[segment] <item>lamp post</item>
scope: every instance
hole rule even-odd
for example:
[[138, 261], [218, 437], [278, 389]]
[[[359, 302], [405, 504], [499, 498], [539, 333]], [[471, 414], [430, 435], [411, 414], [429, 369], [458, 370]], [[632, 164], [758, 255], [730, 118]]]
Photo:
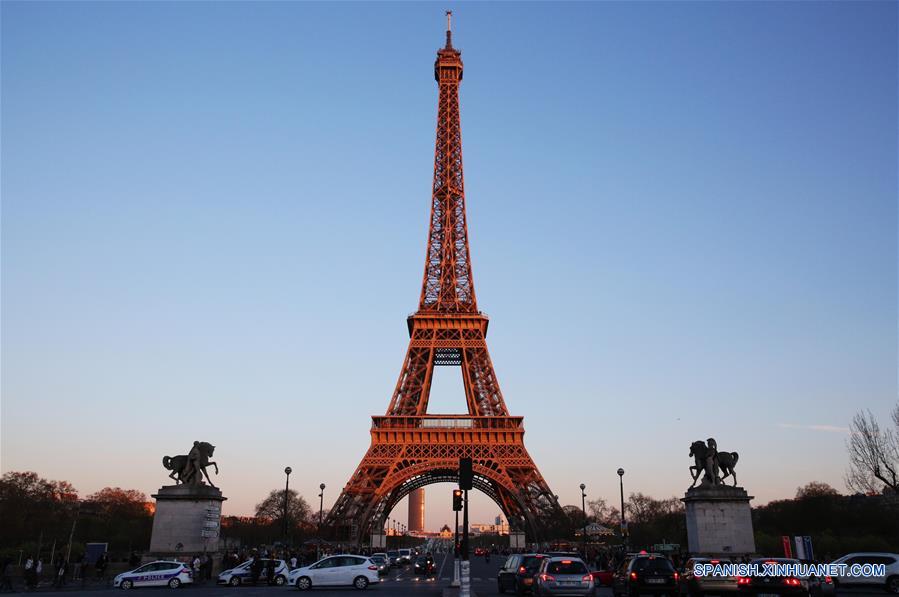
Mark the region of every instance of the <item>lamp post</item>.
[[320, 508], [318, 528], [317, 555], [317, 560], [321, 559], [320, 558], [321, 542], [321, 533], [323, 514], [323, 497], [325, 486], [324, 482], [319, 485], [320, 493], [318, 497], [320, 498]]
[[585, 484], [581, 483], [580, 487], [582, 494], [582, 511], [584, 518], [582, 533], [582, 539], [583, 549], [582, 554], [586, 562], [587, 555], [586, 550], [586, 542], [587, 520], [585, 506], [585, 500], [586, 496], [585, 489]]
[[621, 525], [622, 539], [626, 551], [627, 549], [628, 540], [627, 525], [625, 514], [625, 509], [623, 489], [623, 476], [625, 472], [623, 468], [620, 468], [616, 471], [619, 477], [620, 483]]
[[289, 488], [289, 476], [292, 472], [292, 468], [288, 466], [284, 470], [286, 477], [285, 487], [284, 504], [284, 532], [285, 542], [287, 542], [288, 536], [288, 510]]

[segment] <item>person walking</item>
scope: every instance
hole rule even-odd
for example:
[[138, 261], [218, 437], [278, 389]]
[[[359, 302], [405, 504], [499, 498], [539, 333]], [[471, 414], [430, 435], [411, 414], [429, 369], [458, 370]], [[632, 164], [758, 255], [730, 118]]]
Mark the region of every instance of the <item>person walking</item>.
[[67, 570], [67, 564], [64, 559], [60, 557], [56, 565], [56, 569], [55, 588], [62, 588], [65, 584], [65, 577]]
[[23, 570], [24, 570], [23, 574], [26, 588], [26, 590], [34, 590], [34, 567], [35, 563], [30, 553], [26, 558]]
[[108, 555], [104, 551], [97, 560], [95, 564], [96, 574], [96, 578], [99, 580], [105, 580], [105, 571], [108, 564]]
[[257, 585], [262, 572], [263, 564], [261, 558], [254, 554], [252, 562], [250, 566], [252, 584]]
[[195, 582], [199, 584], [202, 583], [203, 579], [201, 571], [201, 560], [199, 555], [195, 555], [192, 561], [193, 578], [195, 579]]
[[276, 561], [273, 554], [271, 554], [271, 557], [267, 560], [266, 565], [266, 570], [267, 584], [271, 585], [275, 584], [275, 571]]
[[12, 557], [5, 557], [0, 564], [0, 592], [15, 592], [12, 582], [11, 576], [12, 572]]

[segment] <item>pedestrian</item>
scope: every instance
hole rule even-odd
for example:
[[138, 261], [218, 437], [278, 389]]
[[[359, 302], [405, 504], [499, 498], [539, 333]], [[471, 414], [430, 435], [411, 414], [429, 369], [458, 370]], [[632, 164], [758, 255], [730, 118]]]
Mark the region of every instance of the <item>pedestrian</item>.
[[276, 561], [274, 558], [274, 554], [271, 555], [273, 556], [269, 558], [266, 563], [266, 573], [267, 581], [269, 585], [273, 585], [275, 582], [275, 569]]
[[105, 579], [105, 571], [108, 564], [108, 555], [104, 551], [97, 560], [95, 564], [96, 573], [96, 577], [99, 581]]
[[290, 554], [289, 565], [292, 570], [293, 569], [297, 568], [298, 562], [297, 556], [295, 552], [294, 552]]
[[5, 557], [0, 564], [0, 592], [15, 592], [12, 582], [11, 576], [12, 570], [12, 557]]
[[257, 584], [262, 573], [263, 565], [261, 558], [255, 555], [250, 566], [251, 575], [251, 579], [253, 584]]
[[132, 551], [128, 561], [129, 565], [132, 569], [137, 568], [140, 563], [141, 559], [136, 553], [135, 551]]
[[212, 558], [206, 553], [203, 554], [201, 568], [202, 572], [204, 581], [208, 581], [211, 580], [212, 566]]
[[201, 565], [201, 560], [199, 555], [195, 555], [193, 559], [192, 564], [193, 575], [195, 582], [200, 583], [202, 582]]
[[56, 565], [56, 573], [55, 586], [58, 588], [62, 588], [65, 584], [65, 575], [67, 571], [67, 563], [60, 557]]
[[85, 552], [80, 559], [79, 570], [79, 579], [81, 580], [82, 588], [86, 583], [89, 572], [89, 568], [90, 562], [87, 553]]

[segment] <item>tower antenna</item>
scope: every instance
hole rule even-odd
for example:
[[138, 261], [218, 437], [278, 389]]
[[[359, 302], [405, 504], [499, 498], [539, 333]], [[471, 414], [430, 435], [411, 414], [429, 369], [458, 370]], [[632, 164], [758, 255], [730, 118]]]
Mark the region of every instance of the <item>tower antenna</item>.
[[451, 29], [451, 23], [452, 11], [447, 9], [446, 14], [447, 21], [446, 40], [446, 49], [452, 49], [452, 43], [451, 38], [452, 34]]

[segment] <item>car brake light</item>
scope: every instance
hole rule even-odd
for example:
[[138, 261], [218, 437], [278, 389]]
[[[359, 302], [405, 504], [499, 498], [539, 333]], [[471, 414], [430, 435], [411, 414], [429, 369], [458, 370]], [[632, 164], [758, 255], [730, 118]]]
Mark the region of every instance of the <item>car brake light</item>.
[[631, 572], [630, 575], [630, 579], [632, 580], [636, 580], [638, 579], [638, 575], [637, 572]]
[[643, 555], [647, 554], [647, 551], [646, 550], [642, 550], [639, 552], [642, 556]]
[[679, 579], [679, 573], [675, 571], [674, 574], [673, 579], [674, 577], [674, 581], [678, 581]]
[[523, 566], [521, 566], [518, 571], [520, 573], [524, 573], [526, 570], [527, 569]]
[[564, 560], [563, 559], [562, 564], [571, 564], [571, 560]]
[[543, 574], [539, 577], [545, 582], [551, 582], [556, 580], [553, 576], [547, 574]]
[[369, 568], [367, 569], [372, 570], [378, 570], [378, 567], [374, 565], [372, 565], [367, 567]]
[[832, 577], [828, 576], [825, 576], [825, 584], [832, 584], [833, 582]]
[[710, 563], [713, 564], [719, 564], [720, 562], [720, 560], [710, 560]]
[[784, 578], [784, 583], [788, 585], [789, 586], [799, 586], [801, 585], [801, 581], [797, 578], [787, 577], [788, 578]]
[[737, 577], [737, 584], [740, 585], [747, 585], [751, 584], [751, 578], [747, 577]]
[[593, 580], [593, 576], [590, 574], [588, 574], [582, 577], [582, 582], [589, 582]]

